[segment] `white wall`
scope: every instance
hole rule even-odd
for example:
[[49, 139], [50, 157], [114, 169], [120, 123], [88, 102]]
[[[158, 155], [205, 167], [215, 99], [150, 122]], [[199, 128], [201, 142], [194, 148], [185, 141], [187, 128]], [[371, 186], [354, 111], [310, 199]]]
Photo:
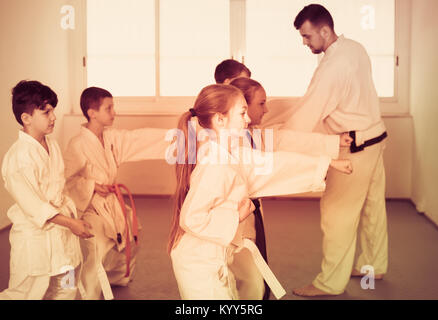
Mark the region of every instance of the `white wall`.
[[416, 205], [418, 211], [423, 212], [438, 224], [438, 144], [436, 140], [438, 136], [438, 89], [437, 85], [438, 65], [438, 60], [436, 56], [438, 51], [438, 21], [435, 16], [438, 11], [438, 0], [422, 0], [420, 1], [412, 1], [411, 66], [411, 111], [413, 118], [415, 141], [414, 163], [412, 181], [413, 185], [412, 192], [412, 198]]
[[[69, 67], [68, 37], [70, 31], [63, 30], [60, 26], [61, 15], [60, 10], [63, 5], [73, 1], [49, 0], [1, 0], [0, 5], [0, 37], [1, 41], [0, 60], [1, 75], [0, 80], [0, 125], [2, 132], [2, 136], [0, 140], [0, 157], [2, 158], [10, 146], [17, 139], [19, 126], [15, 120], [12, 112], [11, 97], [11, 90], [21, 79], [38, 80], [51, 87], [58, 95], [59, 103], [56, 109], [57, 121], [54, 136], [60, 138], [62, 131], [63, 114], [70, 110]], [[4, 188], [2, 180], [0, 184], [0, 228], [9, 222], [6, 216], [7, 210], [13, 202], [11, 198]]]

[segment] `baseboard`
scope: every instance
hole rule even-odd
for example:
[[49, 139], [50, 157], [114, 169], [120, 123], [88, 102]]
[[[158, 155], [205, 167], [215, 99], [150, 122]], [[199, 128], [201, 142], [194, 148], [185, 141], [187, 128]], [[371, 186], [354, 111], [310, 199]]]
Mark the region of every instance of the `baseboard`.
[[412, 199], [407, 200], [409, 201], [416, 210], [419, 215], [423, 216], [429, 221], [438, 229], [438, 221], [436, 221], [425, 212], [418, 211], [418, 207], [417, 206]]

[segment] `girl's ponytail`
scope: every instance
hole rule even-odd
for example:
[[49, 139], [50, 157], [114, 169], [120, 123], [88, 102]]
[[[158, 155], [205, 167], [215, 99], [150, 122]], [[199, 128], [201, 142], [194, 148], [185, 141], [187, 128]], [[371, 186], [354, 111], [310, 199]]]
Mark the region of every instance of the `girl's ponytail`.
[[[174, 213], [171, 228], [167, 249], [169, 254], [177, 244], [184, 232], [180, 226], [180, 217], [181, 209], [190, 187], [190, 180], [191, 174], [196, 166], [197, 143], [196, 138], [196, 129], [198, 125], [203, 128], [211, 129], [212, 121], [213, 116], [218, 113], [227, 114], [237, 97], [242, 95], [241, 91], [234, 86], [220, 85], [211, 85], [203, 88], [196, 99], [194, 107], [182, 115], [179, 120], [178, 125], [179, 132], [184, 134], [184, 162], [177, 161], [176, 166], [176, 171], [177, 185], [175, 195]], [[188, 139], [195, 138], [195, 143], [188, 144]], [[188, 150], [189, 146], [195, 150]], [[192, 121], [193, 116], [196, 121]], [[177, 144], [181, 141], [178, 139]]]

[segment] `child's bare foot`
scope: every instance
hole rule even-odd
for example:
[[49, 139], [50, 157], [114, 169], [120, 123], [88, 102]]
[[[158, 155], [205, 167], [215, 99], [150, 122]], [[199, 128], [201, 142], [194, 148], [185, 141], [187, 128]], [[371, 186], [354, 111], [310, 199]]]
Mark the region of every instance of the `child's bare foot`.
[[298, 288], [293, 290], [293, 294], [297, 295], [298, 296], [310, 297], [323, 296], [329, 296], [333, 295], [321, 290], [311, 284], [300, 288]]
[[[351, 274], [351, 277], [362, 277], [366, 275], [365, 273], [361, 273], [355, 269], [354, 268]], [[376, 274], [375, 276], [374, 274], [374, 279], [377, 280], [382, 280], [384, 276], [384, 274]]]

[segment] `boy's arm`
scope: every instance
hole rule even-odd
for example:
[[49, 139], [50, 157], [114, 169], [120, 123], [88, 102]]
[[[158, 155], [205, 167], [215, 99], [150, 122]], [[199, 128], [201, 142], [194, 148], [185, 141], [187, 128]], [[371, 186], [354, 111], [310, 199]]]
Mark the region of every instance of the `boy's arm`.
[[76, 219], [61, 215], [62, 214], [57, 214], [52, 218], [47, 221], [53, 223], [54, 223], [65, 227], [71, 229], [72, 233], [82, 238], [89, 238], [94, 236], [87, 229], [91, 229], [91, 225], [85, 221], [83, 220]]
[[274, 133], [274, 151], [284, 151], [301, 153], [316, 156], [321, 156], [325, 155], [330, 157], [332, 159], [337, 159], [339, 155], [340, 145], [340, 135], [328, 135], [317, 133], [299, 132], [288, 130], [276, 130]]
[[48, 221], [60, 213], [60, 209], [55, 207], [47, 201], [39, 188], [38, 180], [35, 174], [35, 169], [31, 166], [24, 166], [17, 171], [9, 173], [4, 176], [5, 186], [20, 208], [27, 218], [39, 228], [44, 228]]
[[89, 204], [94, 193], [95, 187], [95, 181], [86, 177], [86, 160], [80, 147], [79, 143], [71, 141], [68, 146], [64, 155], [65, 174], [66, 182], [66, 189], [68, 194], [73, 200], [80, 211], [85, 211]]
[[328, 156], [310, 156], [302, 154], [289, 152], [273, 152], [273, 153], [248, 150], [244, 152], [250, 152], [253, 158], [242, 164], [242, 169], [247, 178], [250, 197], [261, 197], [287, 195], [309, 192], [316, 192], [323, 191], [325, 187], [325, 179], [331, 160]]
[[109, 129], [108, 133], [113, 146], [113, 152], [118, 164], [125, 162], [148, 160], [154, 160], [165, 159], [165, 152], [169, 145], [169, 142], [165, 140], [165, 136], [168, 130], [169, 129], [149, 128], [143, 128], [139, 129], [131, 130]]
[[264, 115], [260, 127], [267, 128], [275, 126], [280, 126], [284, 124], [293, 114], [296, 110], [298, 106], [297, 100], [283, 99], [273, 99], [266, 102], [269, 112]]

